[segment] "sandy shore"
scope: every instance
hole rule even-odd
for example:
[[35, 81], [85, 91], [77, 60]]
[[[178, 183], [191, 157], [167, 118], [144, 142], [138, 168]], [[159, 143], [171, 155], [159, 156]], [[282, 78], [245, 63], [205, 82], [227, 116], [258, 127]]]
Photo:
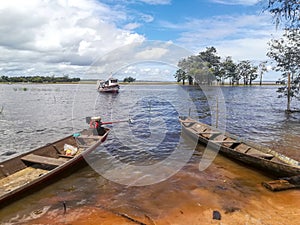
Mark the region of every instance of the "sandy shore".
[[[45, 200], [53, 206], [30, 213], [30, 218], [24, 219], [22, 224], [97, 224], [173, 224], [190, 224], [225, 224], [232, 225], [243, 224], [284, 225], [288, 224], [293, 225], [299, 224], [300, 208], [300, 190], [291, 190], [280, 192], [271, 192], [262, 186], [261, 182], [271, 179], [257, 172], [222, 157], [217, 157], [212, 165], [206, 170], [201, 173], [198, 169], [199, 158], [195, 154], [189, 164], [168, 180], [154, 185], [142, 187], [126, 187], [112, 183], [106, 187], [111, 189], [97, 195], [93, 204], [75, 204], [71, 205], [67, 202], [67, 208], [65, 213], [61, 204], [55, 204], [55, 198]], [[220, 220], [213, 219], [213, 211], [218, 212], [221, 216]], [[80, 201], [75, 195], [73, 201]]]

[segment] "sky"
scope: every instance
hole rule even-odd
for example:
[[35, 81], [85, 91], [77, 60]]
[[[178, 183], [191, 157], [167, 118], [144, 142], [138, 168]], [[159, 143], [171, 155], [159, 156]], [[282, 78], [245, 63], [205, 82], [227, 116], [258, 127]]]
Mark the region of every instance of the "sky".
[[[0, 2], [0, 76], [31, 76], [35, 75], [46, 76], [60, 76], [79, 77], [83, 79], [104, 79], [111, 75], [121, 78], [125, 76], [136, 76], [140, 79], [147, 77], [163, 80], [173, 79], [173, 75], [177, 68], [177, 62], [183, 58], [204, 51], [207, 47], [214, 46], [221, 57], [232, 56], [234, 61], [249, 60], [255, 64], [268, 59], [266, 55], [268, 51], [268, 41], [281, 36], [281, 30], [275, 27], [271, 15], [263, 10], [267, 1], [250, 0], [109, 0], [12, 0]], [[274, 80], [278, 78], [278, 74], [270, 72], [265, 75], [265, 80]]]

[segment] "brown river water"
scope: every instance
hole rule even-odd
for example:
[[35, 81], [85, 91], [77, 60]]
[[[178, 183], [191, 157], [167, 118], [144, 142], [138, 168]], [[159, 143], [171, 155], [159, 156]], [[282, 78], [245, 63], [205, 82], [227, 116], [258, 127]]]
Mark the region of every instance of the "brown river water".
[[[161, 86], [125, 86], [118, 95], [101, 95], [95, 92], [94, 85], [27, 85], [27, 91], [23, 90], [24, 85], [0, 85], [0, 98], [5, 109], [0, 116], [1, 160], [7, 159], [20, 153], [55, 140], [85, 127], [84, 118], [93, 114], [101, 114], [104, 120], [116, 120], [130, 117], [135, 121], [131, 124], [117, 124], [112, 127], [112, 132], [106, 142], [102, 145], [87, 159], [89, 165], [5, 207], [0, 210], [0, 224], [271, 224], [299, 224], [300, 208], [300, 190], [291, 190], [274, 193], [263, 188], [260, 182], [272, 180], [262, 173], [218, 155], [205, 170], [199, 170], [199, 163], [203, 160], [202, 155], [206, 150], [204, 146], [197, 146], [188, 139], [182, 136], [180, 126], [177, 120], [178, 115], [186, 115], [190, 112], [195, 117], [204, 122], [214, 124], [215, 115], [211, 110], [217, 105], [205, 100], [213, 96], [214, 91], [208, 90], [201, 94], [198, 88], [183, 88], [177, 85]], [[220, 117], [226, 118], [226, 130], [245, 139], [267, 146], [300, 160], [300, 145], [299, 141], [300, 131], [299, 114], [288, 116], [284, 113], [285, 101], [276, 97], [276, 87], [264, 86], [262, 87], [224, 87], [218, 101], [223, 101], [225, 108], [219, 103]], [[222, 220], [213, 219], [213, 211], [219, 211]], [[118, 159], [118, 167], [122, 170], [117, 170], [114, 159]], [[177, 155], [172, 155], [176, 150], [180, 150]], [[160, 162], [169, 164], [161, 167]], [[166, 161], [171, 157], [175, 161]], [[138, 180], [135, 174], [140, 175]]]

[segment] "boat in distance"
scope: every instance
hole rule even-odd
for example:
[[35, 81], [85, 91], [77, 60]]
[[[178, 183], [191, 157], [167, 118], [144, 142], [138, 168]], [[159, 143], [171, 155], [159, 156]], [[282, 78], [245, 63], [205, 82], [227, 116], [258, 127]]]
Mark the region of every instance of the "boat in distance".
[[22, 197], [26, 193], [30, 194], [36, 188], [42, 186], [49, 181], [54, 181], [59, 179], [60, 175], [77, 167], [84, 162], [84, 157], [97, 148], [101, 143], [105, 141], [110, 131], [108, 128], [103, 128], [104, 132], [100, 135], [91, 129], [85, 129], [79, 132], [43, 146], [36, 149], [0, 163], [0, 208]]
[[97, 83], [97, 90], [100, 92], [114, 93], [118, 93], [120, 88], [118, 81], [118, 79], [113, 78], [109, 78], [109, 79], [105, 81], [103, 80], [98, 80]]
[[226, 132], [223, 132], [214, 127], [208, 125], [195, 120], [189, 117], [178, 117], [182, 127], [182, 131], [200, 143], [209, 145], [212, 149], [218, 150], [225, 156], [243, 163], [247, 164], [252, 167], [254, 167], [276, 178], [296, 176], [300, 176], [300, 162], [282, 154], [269, 148], [258, 146], [255, 144], [246, 142], [235, 136]]

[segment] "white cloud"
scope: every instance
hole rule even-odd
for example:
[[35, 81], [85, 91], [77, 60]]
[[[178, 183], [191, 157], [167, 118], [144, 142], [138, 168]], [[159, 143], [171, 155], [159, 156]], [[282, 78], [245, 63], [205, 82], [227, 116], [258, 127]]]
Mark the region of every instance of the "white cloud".
[[[119, 73], [124, 70], [124, 68], [134, 68], [129, 66], [133, 66], [137, 69], [136, 65], [158, 65], [155, 67], [159, 68], [161, 64], [176, 68], [179, 60], [189, 56], [193, 53], [185, 49], [175, 45], [170, 42], [154, 41], [146, 41], [138, 43], [136, 42], [132, 44], [118, 48], [110, 52], [106, 55], [95, 60], [94, 62], [87, 72], [88, 76], [92, 78], [97, 78], [106, 79], [111, 74], [115, 75]], [[152, 73], [154, 77], [157, 73], [153, 66], [151, 70], [146, 74], [144, 69], [139, 75], [143, 75], [147, 77], [153, 76], [149, 74]], [[130, 70], [132, 73], [132, 69]]]
[[261, 1], [262, 0], [211, 0], [212, 2], [221, 4], [230, 5], [254, 5]]
[[114, 78], [115, 77], [121, 80], [122, 80], [126, 77], [130, 76], [136, 79], [136, 80], [151, 81], [174, 81], [174, 75], [177, 69], [177, 67], [159, 62], [140, 62], [142, 63], [131, 64], [114, 74]]
[[272, 21], [272, 17], [267, 14], [262, 14], [256, 15], [233, 15], [217, 16], [206, 19], [202, 19], [188, 18], [185, 22], [178, 24], [167, 22], [162, 22], [161, 25], [166, 28], [180, 33], [179, 38], [174, 42], [182, 46], [192, 50], [196, 54], [201, 51], [205, 51], [206, 47], [214, 46], [217, 50], [217, 53], [222, 57], [231, 56], [236, 61], [245, 60], [249, 60], [257, 64], [261, 61], [270, 60], [266, 55], [269, 49], [268, 42], [273, 38], [277, 38], [282, 35], [282, 31], [276, 29]]
[[188, 40], [193, 38], [198, 41], [215, 40], [227, 38], [233, 39], [237, 37], [260, 36], [270, 31], [270, 29], [275, 27], [269, 22], [270, 18], [265, 16], [251, 15], [234, 15], [232, 16], [218, 16], [212, 17], [208, 19], [188, 19], [183, 23], [178, 24], [174, 24], [169, 22], [163, 22], [161, 23], [165, 28], [170, 29], [181, 31], [181, 40], [187, 39]]
[[139, 59], [140, 60], [145, 60], [143, 59], [150, 60], [156, 60], [161, 58], [168, 53], [168, 49], [164, 48], [154, 48], [150, 47], [150, 48], [144, 50], [136, 53], [135, 58]]
[[114, 10], [107, 5], [101, 3], [95, 0], [59, 0], [43, 1], [37, 0], [23, 1], [11, 0], [1, 2], [0, 7], [0, 47], [1, 51], [0, 62], [1, 74], [8, 75], [47, 75], [54, 74], [58, 75], [67, 74], [82, 74], [86, 66], [90, 65], [92, 61], [95, 57], [100, 56], [118, 47], [138, 41], [143, 41], [145, 38], [141, 35], [129, 31], [130, 26], [124, 30], [116, 26], [121, 21], [126, 20], [127, 16], [125, 12]]
[[231, 40], [220, 42], [215, 46], [217, 49], [219, 54], [223, 56], [232, 56], [232, 58], [236, 61], [244, 60], [259, 61], [263, 61], [267, 59], [266, 55], [268, 46], [267, 42], [268, 44], [269, 39], [267, 38], [261, 39], [257, 39], [249, 37], [250, 38], [245, 38], [241, 39]]
[[129, 23], [125, 25], [124, 28], [126, 30], [133, 30], [141, 26], [141, 24], [139, 23]]
[[234, 15], [232, 16], [218, 16], [207, 19], [189, 19], [180, 24], [174, 24], [167, 22], [162, 23], [163, 27], [181, 32], [180, 36], [176, 42], [180, 45], [192, 50], [196, 53], [205, 50], [205, 47], [214, 46], [222, 57], [231, 56], [236, 60], [266, 60], [267, 58], [266, 54], [268, 46], [267, 43], [272, 37], [272, 33], [276, 36], [281, 35], [281, 32], [276, 30], [269, 15]]
[[163, 5], [170, 4], [171, 2], [171, 0], [138, 0], [138, 1], [153, 5]]

